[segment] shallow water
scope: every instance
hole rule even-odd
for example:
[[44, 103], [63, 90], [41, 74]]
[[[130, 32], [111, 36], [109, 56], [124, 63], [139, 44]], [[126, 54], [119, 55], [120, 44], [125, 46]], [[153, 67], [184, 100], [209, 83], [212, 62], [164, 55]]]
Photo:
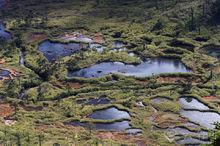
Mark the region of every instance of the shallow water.
[[181, 97], [180, 99], [179, 97], [179, 102], [180, 104], [183, 109], [190, 109], [205, 110], [209, 110], [209, 107], [204, 104], [195, 98], [189, 97]]
[[112, 45], [112, 49], [110, 50], [115, 51], [120, 51], [118, 52], [122, 51], [126, 51], [127, 50], [126, 46], [127, 44], [123, 42], [119, 41], [114, 41]]
[[[191, 131], [185, 128], [180, 127], [176, 127], [174, 128], [169, 128], [165, 130], [169, 138], [174, 140], [177, 143], [183, 145], [194, 144], [198, 144], [198, 145], [202, 144], [206, 144], [208, 141], [208, 131], [200, 130], [202, 131]], [[191, 137], [195, 137], [196, 138], [191, 138]]]
[[208, 51], [208, 53], [209, 54], [214, 57], [219, 59], [220, 61], [220, 50], [212, 50]]
[[77, 51], [78, 51], [83, 47], [78, 43], [70, 43], [66, 44], [60, 43], [54, 43], [49, 41], [45, 41], [39, 45], [39, 49], [44, 55], [48, 60], [49, 61], [51, 62], [59, 58], [59, 57], [63, 57], [72, 55], [73, 54]]
[[99, 44], [95, 43], [91, 43], [89, 46], [90, 49], [95, 49], [97, 52], [102, 53], [105, 49], [105, 47]]
[[19, 64], [22, 66], [24, 66], [24, 52], [20, 51], [19, 54]]
[[202, 131], [196, 132], [190, 131], [187, 129], [179, 127], [176, 127], [168, 130], [169, 134], [175, 136], [176, 135], [180, 135], [187, 136], [185, 135], [190, 136], [188, 135], [192, 136], [195, 136], [200, 138], [201, 139], [208, 139], [208, 132], [206, 131]]
[[129, 128], [131, 129], [127, 129], [126, 132], [128, 135], [141, 135], [142, 134], [142, 130], [141, 129]]
[[[0, 24], [0, 38], [5, 39], [10, 39], [11, 38], [11, 34], [5, 30], [5, 28], [3, 24], [1, 22]], [[1, 4], [0, 3], [0, 5], [1, 5]]]
[[181, 61], [172, 59], [158, 58], [153, 58], [142, 62], [138, 65], [127, 65], [121, 62], [105, 62], [98, 64], [96, 64], [87, 68], [82, 69], [77, 71], [69, 71], [68, 76], [69, 77], [77, 77], [94, 78], [103, 76], [114, 73], [123, 75], [128, 76], [143, 77], [150, 76], [153, 74], [169, 73], [190, 72], [190, 71]]
[[89, 129], [103, 130], [114, 131], [123, 131], [127, 129], [131, 128], [129, 122], [129, 121], [114, 122], [112, 123], [95, 123], [91, 124], [87, 123], [82, 123], [78, 121], [75, 121], [71, 122], [65, 124], [75, 126], [79, 126]]
[[170, 101], [172, 101], [164, 97], [156, 97], [150, 100], [155, 103], [161, 103]]
[[105, 97], [101, 97], [99, 98], [91, 99], [85, 104], [92, 105], [96, 105], [105, 104], [109, 104], [110, 102], [111, 101], [107, 98]]
[[88, 99], [88, 100], [84, 98], [83, 99], [79, 99], [76, 101], [78, 105], [79, 104], [94, 105], [97, 105], [108, 104], [112, 102], [107, 98], [105, 97], [100, 97], [98, 98]]
[[5, 0], [0, 0], [0, 6], [1, 8], [4, 4], [5, 6], [6, 1], [5, 3]]
[[210, 144], [210, 142], [208, 141], [200, 140], [195, 138], [185, 137], [186, 138], [177, 141], [177, 143], [181, 145], [192, 146], [200, 146], [202, 144]]
[[112, 108], [109, 108], [101, 110], [96, 111], [92, 113], [92, 114], [88, 117], [94, 119], [106, 120], [110, 120], [125, 119], [130, 119], [130, 116], [128, 112], [120, 110], [114, 107], [110, 107]]
[[193, 111], [181, 110], [180, 112], [181, 116], [188, 118], [190, 121], [200, 124], [200, 125], [209, 129], [214, 129], [215, 127], [214, 123], [216, 122], [220, 122], [220, 116], [219, 114], [215, 112], [199, 111]]
[[10, 77], [10, 71], [6, 70], [0, 69], [0, 79], [2, 79], [4, 77]]

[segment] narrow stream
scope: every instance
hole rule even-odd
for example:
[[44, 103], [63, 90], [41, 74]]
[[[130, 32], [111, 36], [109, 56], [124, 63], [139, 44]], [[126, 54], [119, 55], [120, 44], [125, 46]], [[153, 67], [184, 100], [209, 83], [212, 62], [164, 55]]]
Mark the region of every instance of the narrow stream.
[[24, 66], [24, 52], [20, 51], [19, 54], [19, 64], [20, 66]]

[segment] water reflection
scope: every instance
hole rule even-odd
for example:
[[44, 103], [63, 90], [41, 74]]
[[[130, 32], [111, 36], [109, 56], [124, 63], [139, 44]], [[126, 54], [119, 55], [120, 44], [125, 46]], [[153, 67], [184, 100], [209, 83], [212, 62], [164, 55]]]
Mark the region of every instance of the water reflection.
[[49, 61], [51, 62], [59, 58], [59, 57], [63, 57], [72, 55], [73, 54], [77, 51], [78, 51], [83, 48], [82, 47], [79, 43], [70, 43], [66, 44], [60, 43], [55, 43], [48, 41], [44, 41], [44, 42], [40, 44], [39, 49], [44, 55], [48, 60]]
[[158, 58], [153, 58], [155, 59], [150, 59], [143, 61], [138, 65], [128, 65], [121, 62], [105, 62], [98, 64], [96, 64], [90, 67], [82, 69], [78, 71], [70, 71], [68, 74], [69, 77], [78, 77], [93, 78], [100, 77], [105, 75], [114, 73], [123, 75], [128, 76], [143, 77], [150, 76], [153, 74], [170, 73], [189, 72], [191, 71], [181, 62], [182, 61], [172, 59]]

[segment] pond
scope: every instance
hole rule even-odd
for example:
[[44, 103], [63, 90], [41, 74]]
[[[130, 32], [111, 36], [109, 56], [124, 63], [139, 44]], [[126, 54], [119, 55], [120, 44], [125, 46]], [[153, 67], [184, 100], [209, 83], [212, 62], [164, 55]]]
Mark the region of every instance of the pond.
[[152, 98], [151, 101], [154, 103], [160, 103], [172, 101], [171, 99], [164, 97], [154, 97], [156, 98]]
[[77, 121], [76, 121], [65, 123], [67, 125], [75, 126], [79, 126], [89, 129], [101, 130], [114, 131], [123, 131], [132, 127], [130, 127], [130, 122], [125, 120], [124, 121], [109, 123], [84, 123]]
[[118, 51], [121, 52], [122, 51], [126, 51], [127, 50], [126, 45], [127, 47], [127, 44], [121, 41], [114, 41], [112, 45], [112, 49], [110, 50], [114, 51]]
[[90, 100], [83, 99], [79, 99], [76, 101], [78, 105], [79, 104], [94, 105], [99, 105], [108, 104], [112, 102], [107, 98], [103, 96], [103, 97], [88, 99]]
[[157, 58], [152, 58], [145, 61], [143, 61], [138, 65], [128, 65], [121, 62], [104, 62], [97, 64], [91, 66], [77, 71], [69, 71], [68, 76], [69, 77], [75, 77], [94, 78], [101, 77], [106, 75], [115, 73], [127, 76], [144, 77], [150, 76], [153, 74], [158, 75], [156, 74], [167, 73], [183, 73], [190, 72], [190, 71], [181, 61], [173, 59]]
[[90, 44], [89, 45], [89, 49], [94, 49], [98, 52], [101, 53], [106, 49], [103, 45], [96, 43], [92, 43]]
[[208, 137], [208, 131], [202, 130], [195, 131], [191, 131], [184, 127], [175, 127], [171, 128], [165, 129], [166, 132], [168, 137], [173, 140], [178, 144], [185, 145], [189, 145], [193, 144], [191, 145], [197, 144], [199, 145], [208, 143], [209, 138]]
[[207, 45], [202, 48], [203, 52], [204, 52], [209, 55], [218, 59], [219, 61], [220, 59], [220, 46], [218, 45]]
[[180, 99], [179, 97], [179, 102], [182, 108], [185, 109], [190, 109], [205, 110], [209, 110], [209, 107], [207, 106], [206, 105], [195, 98], [191, 97], [181, 97]]
[[99, 98], [91, 99], [85, 104], [92, 105], [96, 105], [105, 104], [109, 104], [110, 102], [111, 101], [107, 98], [105, 97], [101, 97]]
[[[5, 25], [4, 27], [3, 23], [0, 23], [0, 38], [2, 39], [6, 39], [7, 40], [11, 38], [11, 34], [5, 30]], [[0, 3], [0, 5], [1, 5], [1, 4]]]
[[181, 116], [188, 118], [191, 121], [197, 123], [200, 125], [209, 129], [214, 129], [215, 127], [214, 123], [219, 122], [220, 122], [220, 115], [218, 113], [209, 111], [204, 111], [188, 110], [181, 110], [180, 112]]
[[80, 43], [66, 43], [68, 44], [63, 43], [59, 43], [51, 42], [47, 40], [47, 41], [42, 42], [39, 46], [39, 51], [41, 51], [48, 60], [50, 62], [51, 62], [59, 58], [60, 57], [70, 56], [76, 52], [82, 49], [82, 47]]
[[181, 145], [192, 146], [200, 146], [202, 144], [210, 144], [210, 141], [206, 140], [202, 140], [190, 137], [186, 137], [177, 141], [177, 144]]
[[208, 132], [206, 131], [200, 131], [196, 132], [188, 130], [189, 129], [178, 127], [174, 127], [176, 128], [172, 128], [168, 129], [169, 134], [175, 136], [177, 135], [180, 136], [178, 135], [187, 136], [185, 135], [195, 137], [199, 137], [203, 139], [208, 139]]
[[9, 78], [10, 78], [10, 71], [2, 69], [0, 69], [0, 79], [1, 81], [4, 77]]
[[206, 50], [206, 51], [209, 55], [218, 59], [219, 61], [220, 59], [220, 49], [216, 50], [217, 49], [208, 49], [210, 50]]
[[181, 97], [180, 99], [179, 97], [179, 102], [182, 108], [180, 111], [181, 116], [188, 118], [191, 121], [197, 123], [201, 126], [205, 127], [209, 129], [214, 129], [215, 127], [214, 123], [216, 122], [220, 122], [220, 114], [216, 113], [218, 112], [210, 111], [210, 108], [203, 103], [196, 99], [197, 98], [189, 97]]
[[130, 119], [130, 116], [128, 112], [126, 111], [120, 110], [115, 107], [111, 107], [106, 109], [100, 110], [98, 110], [92, 113], [89, 117], [90, 118], [94, 119], [107, 120], [111, 120], [126, 119]]

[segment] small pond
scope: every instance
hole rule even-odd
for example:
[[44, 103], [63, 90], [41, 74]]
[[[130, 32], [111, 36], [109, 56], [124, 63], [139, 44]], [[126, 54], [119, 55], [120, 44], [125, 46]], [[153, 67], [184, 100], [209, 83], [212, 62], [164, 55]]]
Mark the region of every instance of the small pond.
[[39, 46], [39, 51], [41, 51], [48, 60], [50, 62], [51, 62], [59, 58], [60, 57], [70, 56], [81, 49], [82, 49], [82, 45], [81, 47], [80, 43], [66, 43], [68, 44], [61, 43], [57, 43], [51, 42], [47, 40], [47, 41], [42, 42]]
[[171, 128], [165, 129], [166, 132], [168, 137], [172, 140], [174, 140], [177, 144], [186, 145], [190, 144], [195, 145], [193, 144], [199, 145], [208, 143], [208, 131], [203, 130], [197, 131], [191, 131], [186, 128], [182, 127], [175, 127]]
[[105, 104], [109, 104], [110, 102], [111, 101], [107, 98], [105, 97], [101, 97], [99, 98], [91, 99], [85, 104], [92, 105], [96, 105]]
[[189, 130], [185, 128], [177, 127], [173, 128], [168, 129], [169, 134], [174, 136], [179, 135], [185, 136], [188, 135], [186, 136], [200, 137], [202, 139], [208, 139], [208, 132], [206, 131], [202, 131], [194, 132]]
[[216, 50], [217, 49], [210, 49], [205, 51], [211, 56], [216, 58], [220, 60], [220, 49]]
[[[0, 25], [0, 38], [2, 39], [6, 39], [7, 40], [11, 38], [11, 34], [5, 30], [5, 28], [3, 24], [1, 22]], [[0, 5], [1, 7], [1, 3]]]
[[98, 97], [100, 98], [95, 98], [87, 100], [85, 99], [78, 99], [76, 102], [79, 104], [93, 105], [97, 105], [108, 104], [112, 102], [107, 98], [105, 97]]
[[90, 124], [92, 123], [88, 124], [90, 123], [84, 123], [77, 121], [70, 122], [68, 123], [64, 123], [67, 125], [75, 126], [79, 126], [90, 129], [100, 130], [115, 131], [123, 131], [127, 129], [131, 128], [129, 123], [131, 122], [125, 120], [124, 121], [109, 123], [96, 123]]
[[10, 76], [10, 71], [2, 69], [0, 69], [0, 79], [1, 81], [4, 77], [9, 78]]
[[126, 45], [127, 47], [127, 44], [121, 41], [114, 41], [112, 45], [112, 49], [110, 50], [115, 51], [126, 51], [127, 50]]
[[180, 99], [179, 97], [179, 102], [182, 108], [182, 109], [180, 112], [181, 116], [188, 118], [191, 121], [199, 124], [200, 125], [209, 129], [214, 129], [215, 127], [214, 123], [216, 122], [220, 122], [220, 114], [216, 113], [218, 112], [208, 111], [211, 109], [203, 103], [196, 99], [197, 98], [189, 97], [181, 97]]
[[105, 62], [93, 65], [93, 66], [76, 71], [69, 71], [68, 76], [69, 77], [79, 77], [92, 78], [101, 77], [112, 73], [121, 74], [127, 76], [143, 77], [150, 76], [153, 74], [170, 73], [180, 73], [190, 72], [190, 71], [181, 61], [173, 59], [157, 58], [153, 58], [142, 62], [138, 65], [128, 65], [121, 62]]
[[89, 46], [90, 49], [95, 49], [97, 52], [102, 53], [105, 49], [106, 48], [102, 45], [97, 43], [91, 43]]
[[207, 106], [206, 105], [195, 98], [191, 97], [181, 97], [180, 99], [179, 97], [179, 102], [182, 108], [185, 109], [190, 109], [205, 110], [209, 110], [209, 107]]
[[207, 45], [203, 47], [202, 50], [204, 52], [209, 55], [218, 59], [219, 61], [220, 59], [220, 46], [218, 45]]
[[204, 111], [188, 110], [181, 110], [180, 112], [181, 116], [188, 118], [190, 121], [200, 124], [200, 125], [209, 129], [214, 129], [215, 127], [214, 123], [219, 122], [220, 122], [220, 115], [218, 113], [209, 111]]
[[115, 107], [111, 107], [106, 109], [96, 111], [92, 113], [89, 117], [90, 118], [95, 119], [106, 120], [110, 120], [125, 119], [130, 119], [130, 116], [128, 112], [126, 111], [120, 110]]
[[136, 135], [137, 136], [142, 135], [142, 130], [141, 129], [131, 128], [130, 129], [126, 129], [126, 134], [131, 135]]
[[185, 138], [178, 140], [177, 139], [177, 144], [188, 146], [200, 146], [202, 144], [209, 144], [211, 143], [207, 140], [202, 140], [190, 137], [185, 137]]
[[154, 103], [158, 103], [159, 104], [160, 103], [172, 101], [171, 99], [164, 97], [154, 97], [156, 98], [152, 98], [151, 101]]

